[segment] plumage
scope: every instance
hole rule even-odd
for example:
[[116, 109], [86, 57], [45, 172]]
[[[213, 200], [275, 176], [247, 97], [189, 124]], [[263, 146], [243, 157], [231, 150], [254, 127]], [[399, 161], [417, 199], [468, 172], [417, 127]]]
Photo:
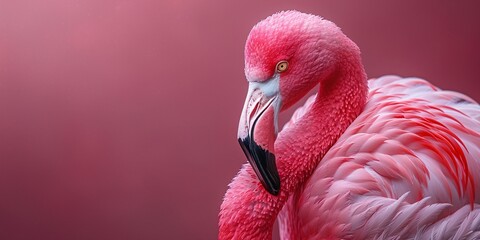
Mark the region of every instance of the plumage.
[[[478, 131], [480, 124], [480, 107], [471, 99], [459, 93], [440, 90], [424, 80], [416, 78], [402, 78], [395, 76], [385, 76], [380, 78], [369, 80], [369, 99], [364, 110], [330, 149], [323, 158], [307, 182], [290, 197], [279, 216], [280, 228], [283, 239], [314, 239], [329, 238], [324, 232], [338, 231], [330, 237], [364, 239], [466, 239], [480, 236], [480, 135]], [[297, 110], [285, 128], [299, 120], [312, 104], [315, 96], [311, 96], [305, 105]]]
[[[250, 33], [245, 50], [246, 64], [245, 71], [249, 84], [249, 91], [239, 126], [239, 139], [250, 164], [245, 164], [229, 186], [220, 210], [219, 239], [270, 239], [274, 222], [278, 217], [281, 239], [480, 239], [480, 106], [472, 99], [460, 93], [441, 90], [424, 79], [389, 76], [368, 80], [361, 62], [359, 48], [332, 23], [319, 17], [294, 11], [287, 11], [275, 14], [255, 26]], [[290, 121], [277, 133], [277, 114], [297, 101], [315, 86], [320, 86], [317, 94], [308, 98], [304, 105], [295, 111]], [[275, 70], [275, 62], [289, 63], [281, 71]], [[275, 173], [279, 175], [280, 185], [268, 179], [275, 179]], [[265, 166], [265, 156], [274, 163]]]

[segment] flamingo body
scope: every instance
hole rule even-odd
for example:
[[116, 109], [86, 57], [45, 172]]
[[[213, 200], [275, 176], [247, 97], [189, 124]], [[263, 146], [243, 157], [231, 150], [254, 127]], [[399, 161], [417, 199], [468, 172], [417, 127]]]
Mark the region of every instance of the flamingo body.
[[[240, 120], [238, 135], [240, 143], [249, 163], [244, 165], [227, 190], [219, 213], [219, 239], [271, 239], [273, 226], [278, 216], [281, 239], [480, 239], [480, 107], [475, 101], [460, 93], [444, 91], [421, 79], [386, 76], [368, 81], [362, 64], [358, 47], [333, 23], [316, 16], [295, 11], [288, 11], [275, 14], [257, 24], [249, 34], [245, 50], [245, 73], [250, 86]], [[278, 114], [306, 95], [314, 86], [318, 86], [318, 93], [307, 100], [304, 106], [296, 110], [290, 121], [279, 132], [277, 124]]]
[[[440, 90], [426, 81], [418, 78], [402, 78], [395, 76], [385, 76], [369, 81], [369, 99], [363, 111], [325, 155], [312, 175], [303, 186], [292, 195], [279, 215], [280, 229], [282, 239], [475, 239], [480, 238], [480, 153], [480, 107], [471, 98], [459, 93]], [[311, 96], [305, 105], [297, 110], [285, 128], [299, 120], [312, 104], [315, 97]]]

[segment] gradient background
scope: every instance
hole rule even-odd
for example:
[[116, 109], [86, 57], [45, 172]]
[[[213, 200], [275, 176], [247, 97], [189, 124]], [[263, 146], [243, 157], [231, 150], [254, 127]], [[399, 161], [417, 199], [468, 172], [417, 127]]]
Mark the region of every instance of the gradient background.
[[126, 0], [122, 1], [76, 0], [0, 0], [0, 239], [215, 239], [217, 234], [217, 214], [227, 185], [245, 160], [236, 140], [236, 130], [247, 87], [243, 73], [243, 46], [250, 29], [258, 21], [279, 10], [294, 9], [321, 15], [337, 23], [362, 49], [365, 66], [370, 77], [388, 74], [424, 77], [440, 87], [465, 93], [480, 101], [478, 82], [480, 71], [480, 1], [320, 1], [297, 1], [290, 3], [275, 1], [184, 1]]

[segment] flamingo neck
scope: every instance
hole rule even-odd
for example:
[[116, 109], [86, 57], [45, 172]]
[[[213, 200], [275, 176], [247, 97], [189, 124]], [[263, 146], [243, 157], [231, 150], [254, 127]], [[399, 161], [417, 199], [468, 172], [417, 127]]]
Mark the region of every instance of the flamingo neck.
[[291, 193], [297, 189], [310, 177], [320, 161], [326, 153], [361, 112], [365, 105], [368, 91], [368, 87], [364, 70], [359, 58], [344, 60], [339, 64], [341, 68], [333, 72], [328, 79], [321, 81], [319, 91], [314, 102], [306, 109], [306, 113], [302, 116], [293, 124], [279, 133], [275, 146], [275, 153], [278, 157], [278, 161], [277, 165], [280, 172], [285, 173], [281, 175], [282, 188]]
[[280, 132], [275, 143], [275, 154], [277, 158], [277, 165], [281, 181], [281, 191], [278, 196], [274, 196], [265, 191], [250, 166], [246, 163], [230, 185], [221, 207], [219, 226], [219, 239], [271, 239], [273, 226], [276, 218], [289, 196], [302, 185], [309, 178], [324, 155], [346, 129], [360, 113], [365, 105], [368, 88], [365, 73], [358, 54], [346, 54], [338, 63], [337, 68], [327, 79], [320, 81], [320, 89], [314, 102], [307, 111], [297, 122]]

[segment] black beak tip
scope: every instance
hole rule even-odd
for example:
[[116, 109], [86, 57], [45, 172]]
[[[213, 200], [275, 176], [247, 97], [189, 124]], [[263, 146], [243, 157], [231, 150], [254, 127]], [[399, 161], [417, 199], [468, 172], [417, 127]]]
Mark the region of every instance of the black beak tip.
[[276, 167], [275, 155], [266, 150], [261, 147], [254, 141], [248, 136], [244, 139], [238, 139], [239, 142], [249, 162], [252, 166], [257, 176], [264, 187], [269, 193], [275, 196], [279, 195], [280, 189], [280, 180], [277, 168]]
[[275, 196], [278, 196], [280, 188], [280, 185], [276, 186], [274, 187], [276, 188], [266, 188], [267, 191], [271, 194]]

